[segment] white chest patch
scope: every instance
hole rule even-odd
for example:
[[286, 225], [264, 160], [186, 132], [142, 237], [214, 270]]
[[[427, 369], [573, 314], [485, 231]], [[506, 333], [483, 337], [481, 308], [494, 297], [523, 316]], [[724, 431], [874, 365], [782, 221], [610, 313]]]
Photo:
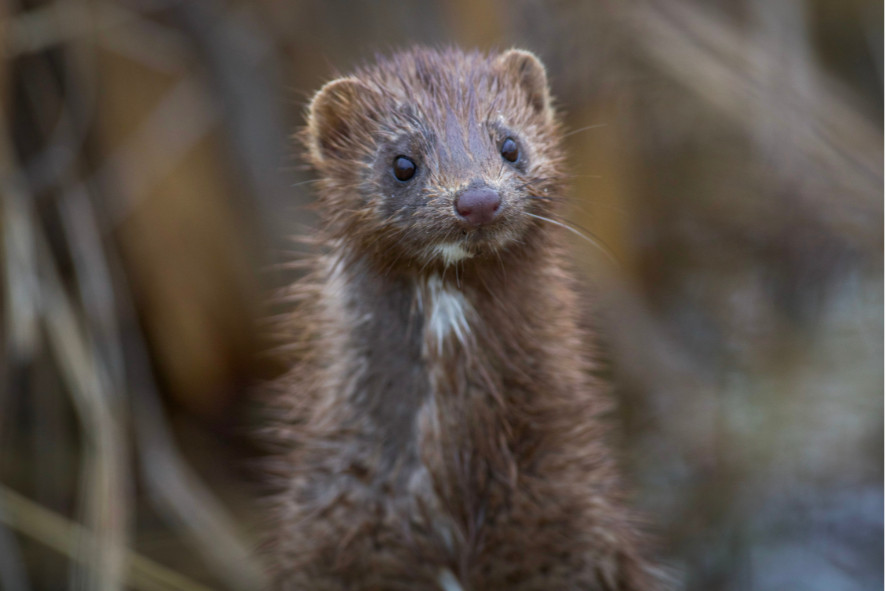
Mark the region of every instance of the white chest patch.
[[443, 568], [438, 577], [438, 581], [443, 591], [462, 591], [464, 590], [451, 570]]
[[434, 343], [438, 350], [442, 350], [444, 341], [451, 335], [464, 345], [467, 344], [470, 334], [470, 325], [468, 319], [474, 312], [462, 292], [446, 286], [438, 276], [432, 276], [428, 280], [424, 289], [420, 289], [419, 296], [425, 315], [427, 336], [430, 342]]
[[473, 256], [458, 244], [442, 244], [434, 246], [434, 253], [442, 259], [445, 265], [450, 266], [464, 259], [472, 257]]

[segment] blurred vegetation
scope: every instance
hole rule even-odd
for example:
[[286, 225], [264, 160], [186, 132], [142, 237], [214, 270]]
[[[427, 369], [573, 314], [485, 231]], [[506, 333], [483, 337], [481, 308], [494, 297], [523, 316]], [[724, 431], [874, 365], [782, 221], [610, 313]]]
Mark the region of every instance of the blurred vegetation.
[[12, 0], [0, 4], [0, 519], [0, 589], [256, 589], [261, 580], [251, 555], [261, 482], [249, 433], [256, 428], [248, 387], [280, 369], [263, 358], [262, 303], [270, 291], [292, 279], [273, 265], [291, 258], [292, 238], [312, 225], [310, 179], [290, 139], [310, 94], [333, 75], [382, 53], [415, 43], [487, 48], [527, 47], [544, 59], [567, 129], [572, 178], [570, 219], [605, 243], [621, 263], [613, 273], [587, 243], [575, 242], [575, 258], [592, 284], [619, 404], [625, 467], [667, 560], [689, 589], [838, 591], [883, 588], [883, 4], [869, 0], [616, 2], [463, 0], [419, 3], [180, 0]]

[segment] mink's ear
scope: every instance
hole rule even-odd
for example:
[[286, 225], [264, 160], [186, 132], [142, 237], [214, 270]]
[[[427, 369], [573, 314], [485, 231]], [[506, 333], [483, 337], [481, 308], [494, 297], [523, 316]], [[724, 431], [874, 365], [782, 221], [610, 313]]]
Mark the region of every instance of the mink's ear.
[[349, 156], [369, 132], [369, 124], [372, 119], [372, 106], [376, 95], [366, 84], [354, 77], [347, 77], [334, 80], [324, 85], [314, 96], [309, 107], [308, 116], [308, 147], [313, 158], [317, 162], [332, 158], [344, 158]]
[[550, 98], [545, 68], [535, 55], [525, 50], [512, 49], [503, 53], [496, 58], [496, 62], [506, 80], [516, 83], [525, 93], [530, 105], [535, 112], [549, 118], [553, 115], [550, 103]]

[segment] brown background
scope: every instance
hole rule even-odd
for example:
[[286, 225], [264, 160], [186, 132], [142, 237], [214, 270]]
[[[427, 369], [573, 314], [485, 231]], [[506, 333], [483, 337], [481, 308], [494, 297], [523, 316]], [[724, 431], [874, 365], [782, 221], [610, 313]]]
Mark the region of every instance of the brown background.
[[[290, 137], [312, 92], [331, 77], [380, 54], [416, 43], [496, 50], [519, 45], [543, 59], [566, 127], [571, 174], [570, 219], [606, 245], [620, 263], [614, 270], [591, 244], [575, 239], [575, 260], [586, 274], [619, 404], [620, 447], [637, 499], [661, 540], [662, 554], [687, 589], [871, 589], [883, 586], [883, 26], [882, 3], [861, 0], [620, 2], [461, 0], [451, 2], [105, 1], [59, 1], [14, 1], [0, 5], [0, 271], [4, 279], [0, 327], [0, 588], [57, 589], [76, 582], [146, 588], [160, 579], [173, 588], [255, 588], [254, 573], [242, 558], [252, 542], [261, 482], [249, 433], [258, 427], [249, 387], [280, 369], [266, 358], [262, 324], [269, 295], [294, 277], [276, 264], [290, 260], [299, 246], [289, 239], [311, 226], [311, 185]], [[66, 527], [82, 522], [97, 538]]]

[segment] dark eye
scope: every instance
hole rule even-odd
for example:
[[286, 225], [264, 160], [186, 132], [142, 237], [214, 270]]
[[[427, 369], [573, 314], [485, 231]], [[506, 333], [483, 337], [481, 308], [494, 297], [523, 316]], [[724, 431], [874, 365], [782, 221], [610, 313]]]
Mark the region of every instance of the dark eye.
[[413, 177], [416, 171], [416, 165], [412, 160], [404, 156], [398, 156], [394, 158], [393, 167], [393, 173], [396, 178], [401, 181], [408, 181]]
[[518, 160], [520, 153], [516, 141], [511, 138], [506, 138], [501, 145], [501, 154], [504, 159], [512, 163]]

